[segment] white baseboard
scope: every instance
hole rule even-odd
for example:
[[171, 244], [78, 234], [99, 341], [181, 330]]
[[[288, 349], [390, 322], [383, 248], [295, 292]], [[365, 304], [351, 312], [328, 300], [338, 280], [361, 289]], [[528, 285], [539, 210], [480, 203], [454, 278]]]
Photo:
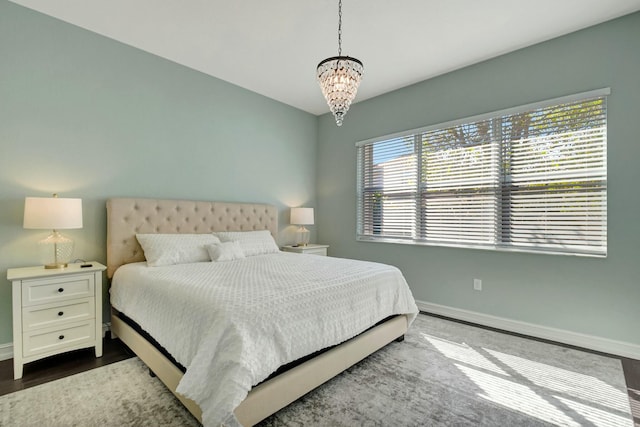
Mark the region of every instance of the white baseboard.
[[5, 344], [0, 344], [0, 361], [8, 360], [9, 359], [13, 358], [13, 343], [7, 343]]
[[624, 357], [640, 360], [640, 345], [589, 335], [514, 320], [432, 303], [423, 301], [416, 301], [418, 307], [421, 311], [444, 316], [459, 320], [466, 321], [507, 331], [548, 340]]
[[[13, 343], [8, 343], [4, 344], [0, 344], [0, 361], [7, 360], [13, 358]], [[104, 338], [106, 332], [110, 330], [110, 322], [102, 324], [102, 337]]]

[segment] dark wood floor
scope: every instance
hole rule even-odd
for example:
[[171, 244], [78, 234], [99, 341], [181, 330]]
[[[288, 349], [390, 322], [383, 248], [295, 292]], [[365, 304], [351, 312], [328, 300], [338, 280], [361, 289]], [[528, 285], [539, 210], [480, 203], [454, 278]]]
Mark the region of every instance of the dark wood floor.
[[[94, 348], [75, 351], [30, 363], [25, 365], [23, 379], [13, 381], [13, 359], [0, 361], [0, 396], [78, 373], [113, 363], [133, 357], [133, 353], [118, 339], [113, 340], [108, 337], [104, 339], [103, 354], [102, 358], [95, 358]], [[621, 360], [625, 378], [635, 427], [640, 427], [640, 361], [635, 359], [619, 358]]]
[[120, 361], [135, 356], [119, 339], [112, 340], [107, 333], [107, 337], [103, 341], [103, 357], [95, 358], [94, 348], [85, 349], [69, 352], [26, 364], [23, 371], [23, 378], [13, 381], [13, 359], [0, 361], [0, 396], [6, 394], [72, 375]]
[[631, 410], [634, 420], [635, 427], [640, 427], [640, 361], [635, 359], [621, 358], [630, 402]]

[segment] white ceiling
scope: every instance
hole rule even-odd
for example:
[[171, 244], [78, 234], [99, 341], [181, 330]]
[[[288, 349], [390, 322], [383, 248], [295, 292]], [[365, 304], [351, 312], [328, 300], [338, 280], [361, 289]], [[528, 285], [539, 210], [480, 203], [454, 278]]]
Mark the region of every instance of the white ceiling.
[[[315, 68], [321, 60], [337, 54], [337, 0], [181, 0], [11, 0], [19, 4], [221, 79], [314, 114], [326, 113], [328, 109], [315, 80]], [[343, 0], [343, 54], [356, 57], [364, 63], [365, 72], [356, 102], [527, 46], [640, 10], [640, 0]]]

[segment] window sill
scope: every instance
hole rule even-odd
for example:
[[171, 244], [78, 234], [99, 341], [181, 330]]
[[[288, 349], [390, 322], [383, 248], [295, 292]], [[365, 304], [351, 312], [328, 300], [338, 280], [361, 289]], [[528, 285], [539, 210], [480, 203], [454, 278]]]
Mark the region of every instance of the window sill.
[[397, 244], [404, 245], [423, 246], [465, 249], [472, 249], [490, 251], [513, 253], [519, 253], [569, 256], [595, 258], [607, 259], [607, 254], [589, 253], [579, 253], [564, 251], [557, 251], [541, 249], [542, 250], [536, 250], [519, 247], [505, 247], [494, 245], [484, 245], [458, 244], [446, 242], [430, 242], [396, 238], [376, 238], [361, 236], [355, 238], [359, 242]]

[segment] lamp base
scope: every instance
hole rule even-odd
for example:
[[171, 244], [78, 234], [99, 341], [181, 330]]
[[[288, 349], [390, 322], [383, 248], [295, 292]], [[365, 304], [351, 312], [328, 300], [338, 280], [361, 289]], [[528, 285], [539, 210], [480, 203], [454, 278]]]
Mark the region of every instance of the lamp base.
[[310, 233], [308, 229], [307, 229], [302, 225], [301, 225], [296, 232], [296, 242], [298, 246], [307, 246], [310, 240]]
[[74, 246], [74, 241], [55, 230], [54, 229], [53, 232], [46, 238], [38, 242], [38, 245], [40, 249], [41, 260], [44, 265], [45, 269], [62, 269], [67, 267], [72, 258]]

